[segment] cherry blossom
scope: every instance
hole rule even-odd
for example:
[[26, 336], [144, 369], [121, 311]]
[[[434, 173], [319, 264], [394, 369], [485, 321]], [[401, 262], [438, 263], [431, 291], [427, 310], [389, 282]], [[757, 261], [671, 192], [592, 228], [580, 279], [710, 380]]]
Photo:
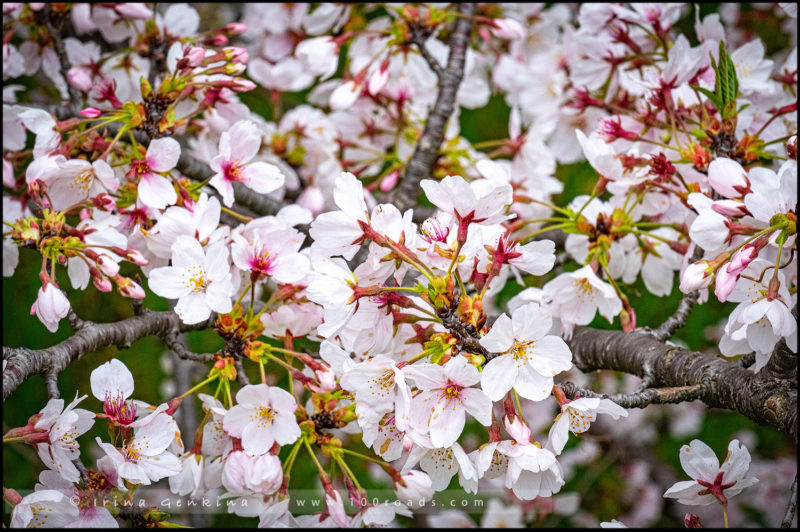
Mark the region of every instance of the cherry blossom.
[[756, 478], [746, 477], [750, 464], [750, 452], [735, 439], [728, 444], [728, 456], [721, 466], [712, 449], [700, 440], [694, 440], [689, 444], [682, 447], [680, 453], [680, 461], [684, 470], [694, 480], [677, 482], [664, 493], [664, 497], [675, 498], [680, 504], [699, 505], [707, 505], [716, 502], [725, 505], [728, 498], [736, 495], [746, 488], [758, 482]]
[[262, 161], [251, 161], [259, 152], [261, 144], [261, 135], [255, 123], [248, 121], [238, 121], [229, 130], [222, 133], [219, 143], [219, 154], [210, 160], [209, 165], [215, 174], [208, 183], [218, 190], [222, 196], [224, 204], [229, 207], [233, 204], [234, 197], [233, 182], [240, 182], [249, 188], [260, 194], [267, 194], [274, 191], [283, 185], [285, 179], [279, 168], [272, 164]]
[[157, 209], [162, 209], [176, 202], [178, 198], [177, 193], [169, 180], [163, 175], [171, 171], [176, 165], [180, 156], [181, 151], [179, 143], [171, 138], [157, 139], [150, 143], [144, 158], [131, 161], [131, 167], [130, 174], [138, 178], [139, 182], [138, 188], [139, 198], [145, 205]]
[[201, 244], [193, 238], [179, 235], [172, 247], [172, 266], [152, 270], [150, 274], [150, 287], [156, 294], [172, 299], [179, 299], [174, 311], [181, 317], [183, 323], [197, 323], [207, 319], [212, 311], [224, 313], [230, 311], [233, 288], [228, 260], [228, 249], [224, 242], [216, 242], [204, 250]]
[[549, 395], [553, 386], [553, 376], [572, 367], [570, 350], [561, 338], [547, 334], [552, 326], [551, 313], [533, 302], [516, 310], [511, 319], [505, 313], [498, 317], [489, 333], [481, 339], [481, 345], [489, 351], [499, 354], [486, 364], [481, 375], [481, 387], [493, 401], [499, 400], [512, 388], [521, 396], [534, 401], [540, 401]]
[[283, 445], [292, 444], [300, 435], [300, 429], [295, 420], [294, 414], [296, 403], [293, 397], [282, 389], [261, 384], [244, 386], [236, 395], [237, 404], [224, 414], [223, 423], [225, 430], [234, 437], [241, 438], [243, 448], [251, 457], [263, 454], [270, 450], [274, 442]]

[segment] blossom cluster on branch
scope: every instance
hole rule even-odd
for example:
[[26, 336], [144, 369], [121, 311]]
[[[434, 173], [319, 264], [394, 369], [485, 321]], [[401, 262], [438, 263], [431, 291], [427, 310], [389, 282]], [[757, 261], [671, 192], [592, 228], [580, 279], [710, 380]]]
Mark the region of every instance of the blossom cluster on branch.
[[[649, 403], [691, 401], [707, 383], [623, 400], [589, 395], [570, 400], [559, 384], [580, 358], [568, 342], [599, 315], [628, 333], [639, 329], [632, 288], [639, 280], [652, 296], [668, 296], [677, 285], [685, 299], [658, 339], [669, 339], [693, 306], [710, 298], [739, 303], [726, 319], [718, 350], [725, 357], [755, 356], [751, 371], [769, 370], [797, 352], [797, 66], [796, 49], [768, 58], [764, 44], [717, 15], [695, 16], [694, 32], [686, 36], [674, 27], [692, 8], [684, 4], [512, 5], [246, 4], [236, 19], [210, 27], [190, 4], [5, 4], [3, 8], [3, 276], [31, 276], [17, 267], [21, 247], [40, 256], [40, 289], [30, 311], [53, 333], [66, 317], [78, 335], [85, 325], [70, 307], [76, 290], [114, 291], [134, 301], [137, 314], [148, 291], [169, 301], [184, 326], [213, 326], [225, 346], [215, 353], [195, 354], [178, 344], [178, 329], [160, 334], [178, 355], [208, 364], [208, 376], [159, 406], [133, 400], [134, 377], [119, 358], [94, 370], [89, 391], [104, 404], [102, 413], [76, 408], [85, 395], [65, 406], [53, 382], [47, 406], [3, 438], [33, 444], [47, 469], [31, 495], [7, 494], [14, 526], [116, 526], [121, 518], [137, 524], [168, 524], [165, 512], [153, 507], [130, 517], [115, 504], [132, 497], [137, 487], [167, 479], [173, 494], [195, 497], [215, 491], [247, 504], [228, 508], [262, 525], [386, 525], [419, 509], [453, 480], [473, 495], [493, 481], [519, 500], [553, 505], [568, 476], [563, 463], [571, 436], [585, 433], [598, 418], [618, 419]], [[695, 480], [679, 483], [664, 494], [686, 504], [721, 503], [747, 487], [750, 454], [734, 440], [723, 466], [700, 441], [681, 451], [681, 462]], [[460, 133], [459, 113], [486, 106], [494, 92], [510, 106], [507, 138], [472, 143]], [[289, 509], [293, 489], [310, 483], [291, 474], [299, 454], [312, 459], [325, 497], [322, 513], [294, 516]], [[554, 198], [564, 191], [555, 167], [585, 159], [597, 173], [591, 192], [561, 205]], [[375, 503], [347, 462], [358, 460], [379, 466], [401, 504]], [[174, 417], [192, 393], [202, 401], [204, 414], [188, 446]], [[87, 470], [78, 439], [103, 418], [110, 438], [96, 440], [103, 457]], [[4, 350], [4, 383], [30, 374], [24, 354]], [[771, 9], [795, 44], [796, 5]], [[270, 120], [247, 105], [253, 93], [268, 99]], [[304, 103], [284, 110], [285, 94], [308, 90]], [[55, 272], [64, 267], [72, 287], [60, 286]], [[515, 294], [504, 307], [497, 297], [511, 285]], [[50, 82], [38, 94], [28, 79]], [[478, 440], [466, 438], [469, 426], [477, 426]], [[262, 380], [250, 385], [245, 368]], [[528, 422], [533, 410], [546, 424]], [[356, 434], [368, 451], [355, 451]]]

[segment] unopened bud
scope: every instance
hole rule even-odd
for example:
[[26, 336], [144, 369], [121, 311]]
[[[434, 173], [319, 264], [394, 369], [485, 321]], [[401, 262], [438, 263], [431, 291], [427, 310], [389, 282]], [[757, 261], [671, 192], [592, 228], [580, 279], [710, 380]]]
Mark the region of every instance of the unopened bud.
[[136, 249], [128, 249], [125, 254], [128, 260], [140, 266], [147, 265], [149, 261]]
[[119, 292], [121, 295], [135, 299], [143, 299], [146, 294], [142, 287], [131, 279], [118, 276], [116, 279]]
[[80, 114], [88, 118], [96, 118], [102, 115], [102, 111], [94, 107], [89, 107], [80, 111]]
[[117, 275], [120, 269], [119, 264], [114, 261], [109, 255], [101, 254], [96, 261], [99, 269], [105, 274], [111, 277], [113, 277]]
[[90, 74], [84, 68], [73, 67], [68, 70], [67, 77], [68, 82], [74, 87], [83, 92], [89, 92], [92, 88], [92, 82]]
[[112, 290], [113, 286], [111, 282], [107, 277], [98, 275], [92, 278], [94, 286], [101, 292], [109, 292]]
[[247, 25], [240, 22], [229, 22], [224, 28], [225, 34], [230, 37], [242, 34], [247, 30]]

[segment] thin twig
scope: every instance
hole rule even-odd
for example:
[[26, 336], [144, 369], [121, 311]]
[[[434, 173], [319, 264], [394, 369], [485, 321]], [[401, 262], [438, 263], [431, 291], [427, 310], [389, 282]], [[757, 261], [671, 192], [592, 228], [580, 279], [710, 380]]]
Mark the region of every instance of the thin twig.
[[660, 341], [664, 341], [668, 339], [679, 329], [685, 326], [689, 313], [697, 302], [700, 294], [700, 291], [693, 291], [683, 296], [675, 313], [666, 320], [657, 328], [653, 330], [645, 330], [652, 336]]
[[[67, 73], [72, 68], [62, 39], [61, 28], [65, 19], [65, 14], [54, 15], [49, 4], [45, 4], [41, 12], [42, 21], [46, 28], [55, 52], [59, 61], [59, 71], [67, 87], [68, 93], [72, 102], [79, 105], [83, 100], [81, 92], [69, 83]], [[56, 28], [54, 20], [54, 16], [58, 16], [62, 25]]]
[[789, 528], [793, 522], [796, 511], [797, 505], [797, 473], [791, 487], [791, 491], [789, 503], [787, 507], [786, 513], [783, 520], [781, 524], [781, 528]]
[[625, 408], [644, 408], [649, 405], [654, 404], [677, 403], [692, 401], [700, 398], [705, 388], [703, 384], [688, 386], [664, 388], [649, 388], [643, 391], [630, 394], [619, 394], [611, 395], [598, 393], [580, 388], [570, 382], [564, 382], [561, 386], [566, 396], [571, 399], [582, 397], [608, 399]]
[[415, 44], [418, 48], [422, 56], [426, 61], [429, 66], [435, 73], [440, 81], [444, 75], [444, 70], [436, 58], [432, 56], [426, 46], [425, 41], [429, 38], [430, 32], [425, 30], [417, 25], [410, 25], [411, 37], [409, 41]]
[[234, 367], [236, 368], [237, 376], [237, 381], [241, 386], [245, 386], [250, 384], [249, 378], [247, 376], [244, 370], [243, 365], [241, 359], [236, 358], [234, 362]]
[[393, 202], [398, 208], [402, 212], [416, 204], [421, 180], [431, 177], [433, 167], [436, 163], [443, 140], [447, 123], [454, 110], [457, 92], [464, 74], [466, 54], [473, 23], [472, 15], [475, 9], [475, 3], [463, 3], [458, 5], [459, 16], [449, 42], [450, 50], [447, 65], [440, 76], [438, 94], [433, 109], [427, 117], [424, 130], [415, 147], [414, 152], [407, 166], [399, 186], [393, 195]]

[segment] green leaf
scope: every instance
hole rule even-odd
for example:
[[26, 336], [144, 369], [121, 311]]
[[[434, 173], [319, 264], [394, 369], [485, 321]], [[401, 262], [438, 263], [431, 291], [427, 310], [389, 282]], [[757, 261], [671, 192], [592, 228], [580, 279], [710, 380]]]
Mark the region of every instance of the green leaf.
[[706, 96], [714, 105], [719, 110], [722, 106], [721, 102], [717, 95], [709, 90], [699, 86], [693, 85], [689, 85], [693, 88], [697, 90]]
[[701, 129], [697, 128], [690, 130], [690, 133], [694, 136], [699, 139], [703, 139], [704, 140], [709, 138], [707, 134]]

